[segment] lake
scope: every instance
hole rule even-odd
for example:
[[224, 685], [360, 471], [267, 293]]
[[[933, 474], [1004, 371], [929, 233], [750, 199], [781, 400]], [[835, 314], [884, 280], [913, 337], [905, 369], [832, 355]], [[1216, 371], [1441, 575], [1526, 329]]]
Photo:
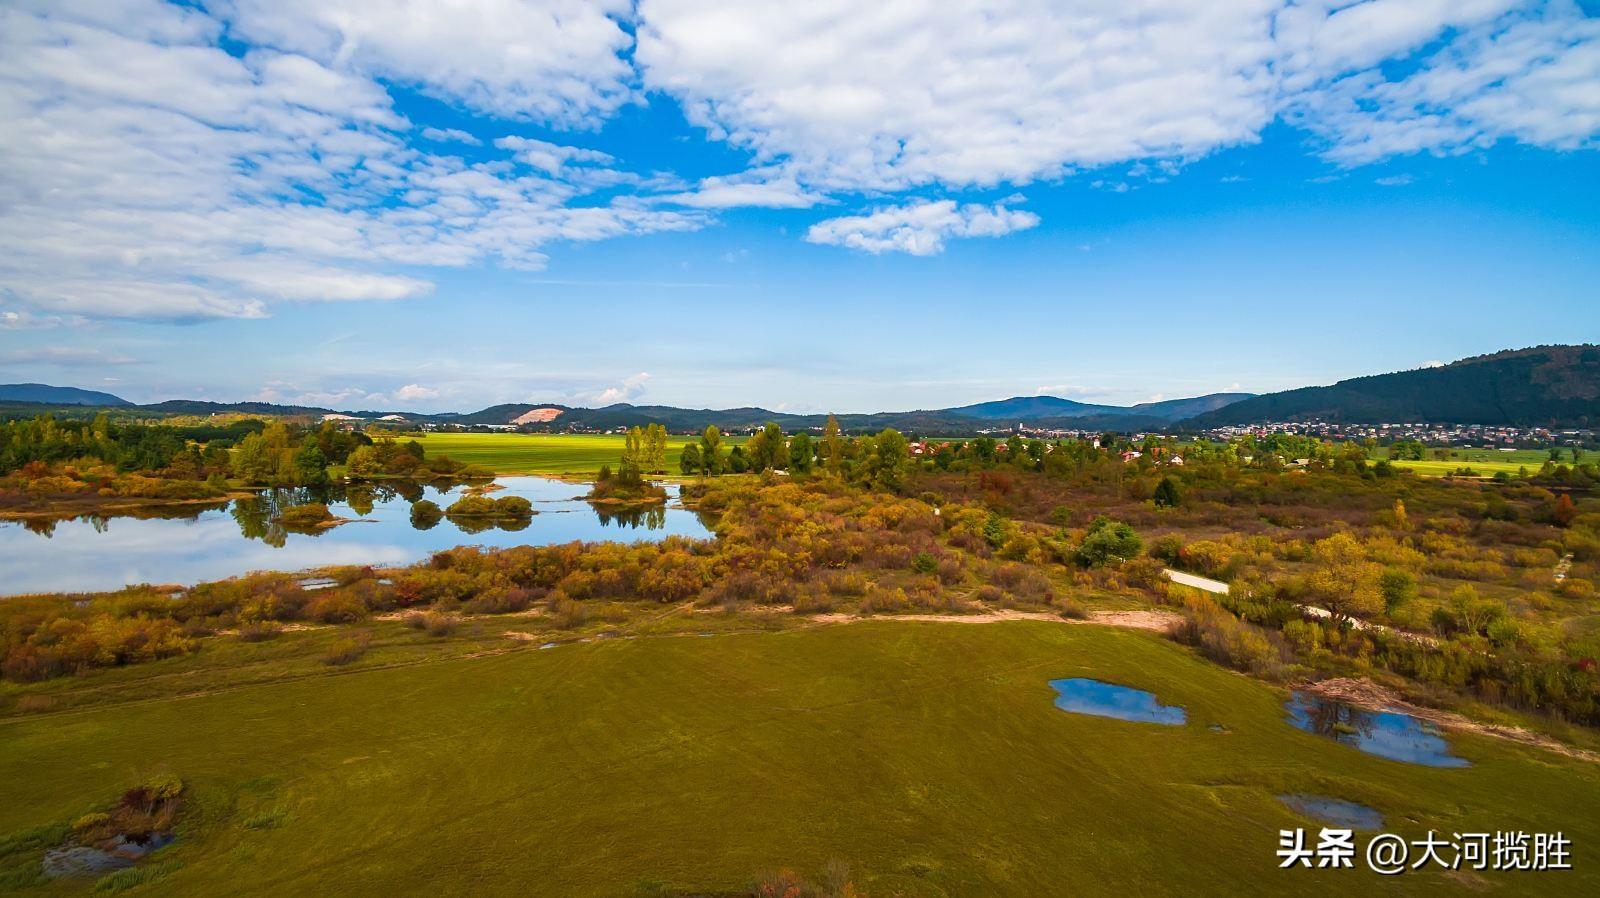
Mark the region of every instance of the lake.
[[[467, 544], [489, 547], [556, 544], [574, 541], [656, 541], [673, 535], [707, 539], [711, 534], [699, 515], [678, 505], [676, 485], [669, 485], [669, 505], [641, 512], [600, 511], [582, 500], [590, 485], [537, 477], [500, 477], [490, 497], [521, 496], [528, 499], [537, 513], [529, 519], [492, 524], [485, 521], [444, 519], [423, 530], [410, 519], [411, 502], [424, 497], [447, 509], [466, 487], [392, 483], [347, 485], [324, 490], [294, 489], [261, 491], [257, 496], [202, 510], [186, 507], [142, 511], [139, 516], [88, 516], [53, 523], [0, 521], [0, 595], [111, 590], [138, 583], [191, 585], [260, 570], [294, 571], [332, 565], [402, 565], [421, 560], [434, 551]], [[277, 507], [309, 501], [325, 501], [335, 515], [359, 520], [315, 533], [288, 532], [274, 522]]]
[[1049, 681], [1049, 685], [1057, 692], [1055, 707], [1070, 712], [1140, 722], [1149, 722], [1175, 726], [1185, 724], [1187, 714], [1182, 707], [1162, 705], [1153, 693], [1088, 678], [1066, 678]]
[[1367, 753], [1397, 761], [1435, 767], [1465, 767], [1470, 762], [1451, 754], [1449, 744], [1432, 724], [1405, 713], [1366, 711], [1338, 701], [1327, 699], [1297, 690], [1286, 704], [1291, 723], [1298, 728], [1347, 744]]

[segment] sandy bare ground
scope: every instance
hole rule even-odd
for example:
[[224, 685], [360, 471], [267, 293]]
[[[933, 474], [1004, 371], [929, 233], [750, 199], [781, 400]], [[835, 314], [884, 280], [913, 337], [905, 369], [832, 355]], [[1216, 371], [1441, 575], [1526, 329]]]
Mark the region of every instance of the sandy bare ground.
[[[332, 628], [332, 624], [312, 624], [292, 622], [281, 624], [278, 628], [277, 633], [289, 633], [306, 632]], [[237, 628], [217, 630], [214, 635], [223, 637], [236, 636], [240, 633]]]
[[999, 609], [970, 614], [877, 614], [865, 616], [845, 613], [830, 613], [811, 616], [811, 620], [820, 623], [836, 624], [872, 620], [913, 621], [972, 624], [980, 624], [1010, 621], [1038, 621], [1069, 624], [1093, 624], [1143, 630], [1164, 631], [1182, 617], [1178, 613], [1160, 610], [1102, 611], [1092, 612], [1088, 619], [1068, 619], [1054, 613]]
[[[1392, 635], [1417, 643], [1433, 647], [1438, 646], [1438, 640], [1428, 635], [1375, 623], [1352, 617], [1347, 619], [1351, 627], [1356, 630], [1364, 630]], [[1332, 621], [1335, 616], [1327, 609], [1312, 605], [1299, 605], [1300, 611], [1319, 620]]]
[[1406, 713], [1444, 728], [1480, 734], [1541, 748], [1563, 755], [1600, 764], [1600, 754], [1567, 745], [1551, 737], [1517, 727], [1477, 722], [1457, 713], [1423, 707], [1407, 702], [1391, 689], [1366, 679], [1354, 678], [1335, 678], [1298, 685], [1299, 689], [1369, 710]]

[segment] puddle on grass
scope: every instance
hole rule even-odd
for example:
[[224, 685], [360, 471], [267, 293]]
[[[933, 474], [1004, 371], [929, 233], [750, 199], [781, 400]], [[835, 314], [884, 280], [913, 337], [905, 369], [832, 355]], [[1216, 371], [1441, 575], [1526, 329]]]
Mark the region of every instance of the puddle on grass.
[[1087, 678], [1052, 679], [1049, 684], [1058, 694], [1054, 703], [1060, 709], [1071, 712], [1138, 722], [1150, 722], [1174, 726], [1186, 723], [1186, 713], [1182, 707], [1161, 705], [1152, 693]]
[[1384, 818], [1381, 812], [1361, 804], [1344, 800], [1305, 794], [1288, 794], [1277, 796], [1278, 800], [1295, 812], [1334, 826], [1353, 829], [1374, 831], [1383, 829]]
[[1370, 754], [1397, 761], [1435, 767], [1466, 767], [1469, 762], [1450, 753], [1449, 745], [1434, 725], [1408, 714], [1396, 712], [1373, 712], [1360, 709], [1345, 703], [1323, 698], [1296, 690], [1286, 705], [1292, 726], [1327, 737]]
[[42, 860], [42, 870], [49, 878], [95, 875], [133, 867], [140, 859], [170, 843], [173, 837], [167, 833], [157, 833], [144, 842], [131, 840], [124, 836], [119, 836], [96, 847], [76, 845], [55, 848], [46, 852]]

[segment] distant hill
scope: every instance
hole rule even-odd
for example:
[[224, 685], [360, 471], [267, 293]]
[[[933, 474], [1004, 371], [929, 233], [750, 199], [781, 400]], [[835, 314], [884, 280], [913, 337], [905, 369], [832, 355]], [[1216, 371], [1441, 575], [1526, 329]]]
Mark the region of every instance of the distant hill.
[[164, 414], [203, 415], [226, 413], [257, 414], [278, 416], [315, 415], [327, 414], [330, 410], [316, 407], [300, 406], [251, 401], [224, 403], [200, 400], [168, 400], [140, 406], [144, 410]]
[[1047, 395], [1021, 396], [940, 410], [946, 413], [985, 420], [1018, 422], [1046, 418], [1069, 418], [1126, 411], [1118, 407], [1085, 403]]
[[1175, 421], [1226, 406], [1252, 396], [1248, 393], [1217, 393], [1198, 397], [1137, 404], [1129, 407], [1087, 403], [1046, 395], [1022, 396], [941, 410], [937, 413], [1002, 422], [1063, 421], [1069, 419], [1113, 420], [1119, 418], [1139, 418], [1162, 422]]
[[940, 410], [934, 413], [1003, 422], [1065, 421], [1071, 419], [1114, 420], [1120, 418], [1136, 418], [1159, 422], [1175, 421], [1220, 408], [1251, 397], [1250, 393], [1217, 393], [1197, 397], [1136, 404], [1128, 407], [1086, 403], [1047, 395], [1023, 396]]
[[0, 401], [13, 402], [24, 402], [57, 405], [74, 405], [120, 407], [133, 406], [131, 402], [109, 393], [70, 387], [61, 387], [35, 383], [0, 384]]
[[1252, 398], [1255, 394], [1238, 392], [1209, 394], [1197, 397], [1138, 404], [1121, 411], [1125, 414], [1146, 415], [1173, 422], [1218, 409]]
[[1193, 429], [1274, 421], [1318, 420], [1353, 423], [1391, 423], [1426, 422], [1516, 426], [1586, 427], [1600, 425], [1600, 346], [1587, 344], [1546, 346], [1500, 352], [1461, 360], [1448, 365], [1351, 379], [1328, 386], [1308, 387], [1254, 397], [1183, 420], [1181, 427]]

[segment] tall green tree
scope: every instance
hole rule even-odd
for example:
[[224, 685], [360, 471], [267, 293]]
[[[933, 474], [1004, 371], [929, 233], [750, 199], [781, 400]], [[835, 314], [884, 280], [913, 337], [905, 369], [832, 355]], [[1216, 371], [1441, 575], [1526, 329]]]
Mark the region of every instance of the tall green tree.
[[802, 431], [791, 438], [789, 445], [789, 471], [798, 474], [807, 474], [811, 472], [814, 464], [815, 449], [812, 441], [808, 434]]
[[874, 438], [872, 451], [869, 460], [869, 478], [874, 485], [884, 489], [897, 490], [903, 487], [909, 466], [909, 446], [905, 437], [898, 431], [887, 427]]
[[1120, 564], [1138, 556], [1143, 550], [1142, 540], [1131, 526], [1126, 523], [1100, 516], [1095, 518], [1087, 529], [1085, 537], [1077, 551], [1078, 560], [1086, 566], [1095, 567]]
[[321, 486], [328, 484], [327, 460], [317, 443], [308, 439], [294, 457], [295, 480], [298, 485]]
[[761, 473], [772, 469], [786, 466], [788, 460], [786, 441], [781, 427], [776, 422], [768, 422], [746, 447], [746, 455], [754, 472]]
[[691, 475], [703, 473], [701, 455], [698, 444], [694, 443], [686, 444], [682, 451], [679, 464], [680, 472], [685, 475]]
[[703, 473], [714, 476], [723, 472], [725, 460], [721, 452], [722, 436], [720, 430], [714, 425], [708, 425], [701, 435], [699, 453], [701, 457], [701, 464]]
[[1163, 477], [1154, 490], [1152, 497], [1156, 507], [1169, 508], [1178, 506], [1181, 502], [1181, 492], [1175, 480], [1170, 475]]
[[625, 436], [624, 447], [618, 470], [618, 480], [625, 485], [633, 485], [640, 482], [646, 461], [643, 431], [636, 426], [629, 429]]
[[830, 476], [840, 476], [843, 470], [844, 450], [844, 443], [836, 417], [830, 413], [823, 432], [822, 441], [822, 454], [824, 469]]
[[651, 423], [646, 426], [644, 433], [643, 454], [643, 469], [649, 473], [666, 473], [666, 459], [667, 433], [665, 426], [659, 423]]

